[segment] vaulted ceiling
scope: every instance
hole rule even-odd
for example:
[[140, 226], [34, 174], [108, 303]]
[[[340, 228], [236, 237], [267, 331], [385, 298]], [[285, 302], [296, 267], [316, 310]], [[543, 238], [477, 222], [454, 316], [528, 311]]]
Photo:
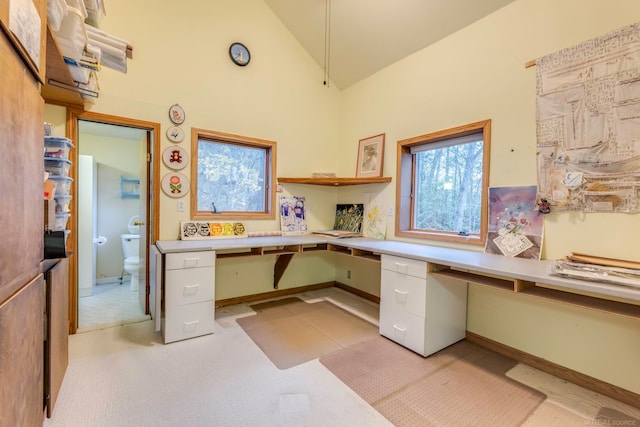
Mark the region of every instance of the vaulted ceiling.
[[[320, 66], [324, 69], [327, 64], [325, 54], [326, 16], [330, 16], [328, 73], [331, 81], [340, 89], [344, 89], [395, 62], [459, 30], [515, 0], [265, 0], [265, 2]], [[327, 1], [330, 7], [327, 15]]]

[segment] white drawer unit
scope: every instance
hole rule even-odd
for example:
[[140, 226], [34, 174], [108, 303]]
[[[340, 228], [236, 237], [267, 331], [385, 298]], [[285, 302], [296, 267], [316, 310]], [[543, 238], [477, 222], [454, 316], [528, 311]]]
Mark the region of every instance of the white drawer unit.
[[447, 278], [430, 276], [427, 272], [427, 262], [382, 254], [380, 317], [380, 334], [424, 356], [432, 354], [464, 338], [466, 331], [466, 313], [467, 285]]
[[164, 316], [162, 320], [162, 330], [165, 343], [177, 341], [213, 333], [215, 322], [215, 251], [199, 251], [192, 252], [169, 253], [165, 255], [164, 264]]

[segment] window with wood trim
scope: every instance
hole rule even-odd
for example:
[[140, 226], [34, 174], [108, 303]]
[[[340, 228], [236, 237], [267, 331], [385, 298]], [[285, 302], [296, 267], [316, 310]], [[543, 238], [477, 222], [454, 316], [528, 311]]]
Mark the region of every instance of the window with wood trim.
[[218, 219], [275, 219], [274, 207], [275, 190], [276, 142], [206, 130], [192, 128], [191, 137], [191, 156], [192, 160], [191, 175], [191, 219], [197, 220]]
[[396, 236], [444, 241], [477, 245], [485, 245], [487, 233], [488, 194], [491, 120], [487, 120], [398, 141], [397, 148], [397, 195]]

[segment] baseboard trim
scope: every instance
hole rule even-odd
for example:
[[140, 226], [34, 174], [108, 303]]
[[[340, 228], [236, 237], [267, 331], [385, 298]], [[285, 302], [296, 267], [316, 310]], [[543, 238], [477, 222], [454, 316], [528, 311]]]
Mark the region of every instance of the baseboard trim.
[[636, 408], [640, 400], [640, 394], [635, 393], [630, 391], [565, 367], [490, 339], [468, 331], [465, 338], [469, 341], [525, 364], [601, 394], [615, 399], [630, 405]]
[[367, 293], [359, 289], [352, 287], [340, 282], [335, 282], [335, 287], [346, 291], [356, 295], [362, 298], [373, 302], [379, 304], [380, 302], [380, 297]]
[[284, 289], [280, 289], [263, 293], [242, 296], [218, 300], [215, 301], [215, 307], [222, 307], [242, 303], [252, 302], [276, 297], [285, 296], [298, 293], [333, 287], [336, 285], [333, 281]]

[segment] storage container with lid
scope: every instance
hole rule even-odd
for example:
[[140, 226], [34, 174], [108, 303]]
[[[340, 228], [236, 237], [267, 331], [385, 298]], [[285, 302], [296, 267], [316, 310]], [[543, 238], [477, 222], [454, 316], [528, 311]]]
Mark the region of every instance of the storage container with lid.
[[67, 195], [57, 195], [54, 197], [55, 203], [55, 212], [56, 214], [67, 213], [70, 211], [70, 204], [72, 197], [73, 196]]
[[55, 216], [56, 218], [54, 226], [53, 231], [58, 231], [65, 230], [68, 219], [71, 215], [67, 213], [63, 213], [61, 214], [56, 214]]
[[68, 176], [69, 171], [72, 164], [72, 162], [68, 160], [62, 158], [48, 157], [44, 157], [44, 165], [45, 171], [50, 173], [52, 175], [59, 175]]
[[73, 59], [80, 60], [82, 56], [88, 40], [84, 21], [87, 13], [74, 7], [67, 6], [67, 14], [61, 22], [59, 30], [55, 32], [56, 41], [63, 57], [68, 57]]
[[73, 179], [69, 177], [61, 175], [50, 175], [49, 178], [50, 180], [54, 181], [55, 185], [54, 197], [60, 196], [64, 196], [69, 195]]
[[61, 137], [45, 136], [44, 140], [45, 150], [45, 157], [53, 158], [57, 158], [68, 159], [70, 149], [74, 147], [70, 139]]

